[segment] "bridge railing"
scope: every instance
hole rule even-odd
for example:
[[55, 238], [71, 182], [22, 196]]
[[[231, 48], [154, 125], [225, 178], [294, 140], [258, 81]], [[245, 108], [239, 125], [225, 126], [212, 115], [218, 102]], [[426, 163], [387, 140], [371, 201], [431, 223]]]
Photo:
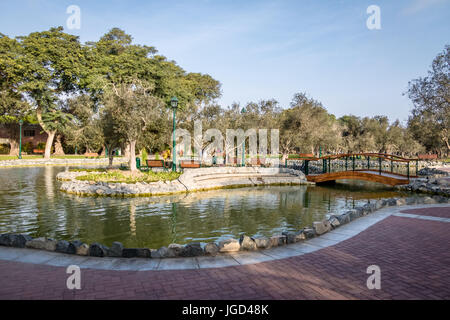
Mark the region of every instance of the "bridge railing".
[[377, 172], [381, 175], [382, 173], [393, 174], [408, 177], [406, 178], [417, 177], [419, 168], [418, 165], [418, 159], [409, 159], [395, 155], [378, 153], [351, 153], [347, 154], [329, 155], [321, 157], [305, 157], [291, 158], [286, 160], [286, 167], [289, 161], [295, 161], [294, 166], [302, 170], [306, 175], [313, 174], [321, 174], [334, 172], [353, 171], [368, 171]]

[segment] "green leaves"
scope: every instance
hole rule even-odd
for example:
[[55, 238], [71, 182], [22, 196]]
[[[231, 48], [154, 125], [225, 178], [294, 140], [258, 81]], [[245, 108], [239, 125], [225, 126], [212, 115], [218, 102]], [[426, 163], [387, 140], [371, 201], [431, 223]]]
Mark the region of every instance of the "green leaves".
[[450, 150], [450, 53], [450, 47], [448, 44], [443, 52], [439, 53], [433, 61], [432, 65], [427, 77], [415, 79], [410, 82], [407, 94], [413, 103], [414, 107], [411, 115], [408, 121], [409, 128], [414, 138], [426, 146], [427, 151], [442, 152], [448, 153]]

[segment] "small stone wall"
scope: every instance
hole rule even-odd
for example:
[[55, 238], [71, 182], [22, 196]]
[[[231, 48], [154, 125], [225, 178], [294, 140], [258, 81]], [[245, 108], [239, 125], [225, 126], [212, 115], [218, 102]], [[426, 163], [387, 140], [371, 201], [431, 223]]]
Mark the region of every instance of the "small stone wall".
[[28, 235], [22, 234], [0, 234], [0, 245], [4, 246], [52, 251], [83, 256], [132, 258], [136, 257], [145, 258], [171, 258], [180, 257], [211, 256], [241, 251], [254, 251], [283, 246], [317, 237], [350, 222], [384, 207], [423, 204], [450, 203], [450, 198], [439, 196], [432, 197], [416, 197], [381, 199], [375, 202], [364, 205], [342, 213], [328, 215], [327, 219], [314, 222], [312, 226], [294, 232], [288, 231], [269, 237], [253, 237], [243, 234], [237, 239], [229, 239], [218, 242], [211, 242], [204, 245], [200, 243], [191, 243], [183, 245], [173, 243], [158, 249], [140, 248], [126, 248], [119, 242], [113, 242], [110, 247], [97, 243], [87, 244], [77, 240], [73, 241], [57, 240], [43, 237], [34, 239]]
[[209, 167], [211, 168], [186, 169], [178, 179], [170, 181], [162, 181], [151, 183], [142, 182], [133, 184], [84, 181], [77, 180], [76, 177], [86, 175], [88, 172], [62, 172], [57, 175], [58, 180], [64, 181], [59, 190], [69, 193], [88, 196], [136, 197], [137, 196], [155, 196], [179, 193], [245, 186], [272, 185], [291, 185], [310, 184], [306, 179], [305, 175], [301, 171], [284, 168], [237, 167]]

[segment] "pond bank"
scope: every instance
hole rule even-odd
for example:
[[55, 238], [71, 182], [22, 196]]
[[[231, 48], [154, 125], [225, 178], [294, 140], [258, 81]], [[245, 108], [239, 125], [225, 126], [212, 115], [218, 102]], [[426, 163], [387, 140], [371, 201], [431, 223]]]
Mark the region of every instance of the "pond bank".
[[[208, 243], [204, 246], [198, 242], [181, 245], [174, 243], [157, 249], [143, 248], [125, 248], [121, 242], [115, 242], [109, 247], [96, 242], [89, 245], [77, 240], [73, 241], [57, 240], [46, 238], [35, 238], [22, 234], [0, 234], [0, 246], [37, 249], [44, 251], [57, 252], [68, 255], [85, 256], [101, 258], [145, 258], [153, 260], [158, 260], [162, 258], [187, 258], [207, 256], [222, 258], [230, 254], [235, 260], [240, 258], [234, 254], [246, 252], [255, 256], [256, 252], [282, 247], [291, 248], [308, 245], [318, 246], [319, 239], [315, 239], [355, 220], [366, 216], [384, 208], [390, 211], [389, 215], [398, 212], [398, 209], [388, 207], [400, 207], [404, 210], [409, 207], [442, 204], [445, 208], [450, 199], [446, 197], [434, 196], [435, 197], [415, 198], [417, 197], [381, 199], [373, 203], [369, 203], [346, 212], [334, 214], [323, 220], [313, 222], [312, 226], [293, 232], [287, 232], [269, 237], [252, 237], [242, 234], [239, 239], [230, 239]], [[270, 257], [283, 257], [283, 251], [274, 250], [268, 254], [269, 258], [265, 255], [265, 260], [271, 260]], [[325, 238], [324, 242], [330, 245], [330, 241], [338, 242], [344, 239], [333, 240], [333, 237]], [[367, 226], [373, 224], [373, 220], [378, 219], [360, 219], [366, 222]], [[448, 222], [448, 218], [429, 217], [430, 220], [442, 219]], [[36, 262], [42, 260], [34, 254], [33, 258]], [[177, 260], [179, 265], [183, 265], [183, 259]], [[291, 255], [298, 255], [294, 249]], [[376, 212], [373, 216], [380, 216]], [[46, 259], [45, 252], [43, 257]]]
[[63, 181], [60, 190], [68, 193], [85, 196], [135, 197], [159, 196], [163, 195], [228, 188], [244, 187], [249, 186], [284, 185], [293, 185], [312, 184], [307, 181], [305, 176], [301, 171], [285, 168], [238, 167], [209, 167], [211, 168], [190, 169], [186, 169], [178, 179], [170, 181], [161, 181], [150, 183], [141, 182], [133, 183], [115, 183], [105, 182], [83, 181], [78, 180], [76, 178], [87, 174], [87, 172], [72, 172], [68, 171], [59, 173], [56, 179]]
[[[29, 167], [52, 166], [65, 166], [72, 165], [70, 166], [79, 165], [92, 165], [105, 166], [109, 164], [109, 159], [107, 158], [89, 159], [91, 158], [57, 159], [58, 158], [45, 159], [25, 159], [3, 160], [0, 161], [0, 168], [23, 167]], [[124, 158], [115, 158], [113, 164], [115, 166], [128, 161]]]

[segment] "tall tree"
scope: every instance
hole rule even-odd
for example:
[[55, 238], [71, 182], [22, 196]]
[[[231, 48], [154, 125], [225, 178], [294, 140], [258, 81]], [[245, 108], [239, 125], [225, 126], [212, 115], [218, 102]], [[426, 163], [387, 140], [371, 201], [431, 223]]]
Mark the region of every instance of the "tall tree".
[[20, 90], [20, 86], [23, 80], [17, 71], [23, 69], [22, 51], [18, 41], [0, 33], [0, 123], [5, 129], [7, 136], [3, 137], [2, 143], [9, 143], [10, 147], [10, 155], [19, 155], [19, 120], [30, 120], [29, 112], [30, 106], [24, 97]]
[[321, 103], [313, 99], [307, 97], [305, 93], [297, 93], [294, 97], [291, 103], [291, 108], [284, 111], [281, 116], [280, 133], [280, 145], [285, 157], [288, 153], [297, 152], [305, 152], [316, 153], [320, 146], [325, 150], [334, 151], [340, 143], [340, 132], [339, 127], [334, 117], [328, 113]]
[[17, 70], [23, 81], [20, 88], [33, 103], [39, 123], [48, 136], [45, 149], [45, 158], [49, 160], [52, 145], [56, 133], [66, 125], [71, 118], [62, 107], [65, 103], [61, 103], [67, 96], [77, 91], [83, 66], [83, 56], [81, 46], [77, 37], [63, 32], [62, 26], [41, 32], [35, 32], [18, 38], [22, 51], [23, 68]]
[[78, 150], [85, 149], [87, 153], [96, 152], [104, 145], [104, 137], [100, 122], [101, 121], [98, 109], [98, 106], [95, 106], [94, 102], [86, 93], [81, 95], [75, 96], [65, 101], [67, 105], [66, 110], [73, 116], [72, 120], [62, 131], [65, 137], [65, 142], [74, 149], [77, 148]]
[[412, 101], [414, 106], [408, 121], [408, 125], [412, 135], [430, 151], [449, 154], [450, 148], [450, 47], [448, 44], [443, 52], [439, 53], [433, 61], [427, 76], [412, 80], [409, 84], [407, 94]]
[[137, 142], [141, 135], [151, 126], [155, 125], [164, 115], [165, 107], [161, 99], [153, 95], [153, 87], [147, 83], [137, 79], [134, 79], [128, 83], [121, 83], [118, 85], [112, 84], [106, 93], [105, 98], [105, 107], [110, 115], [114, 128], [115, 135], [122, 138], [129, 143], [131, 155], [129, 161], [130, 168], [133, 172], [137, 170], [135, 161], [136, 147]]

